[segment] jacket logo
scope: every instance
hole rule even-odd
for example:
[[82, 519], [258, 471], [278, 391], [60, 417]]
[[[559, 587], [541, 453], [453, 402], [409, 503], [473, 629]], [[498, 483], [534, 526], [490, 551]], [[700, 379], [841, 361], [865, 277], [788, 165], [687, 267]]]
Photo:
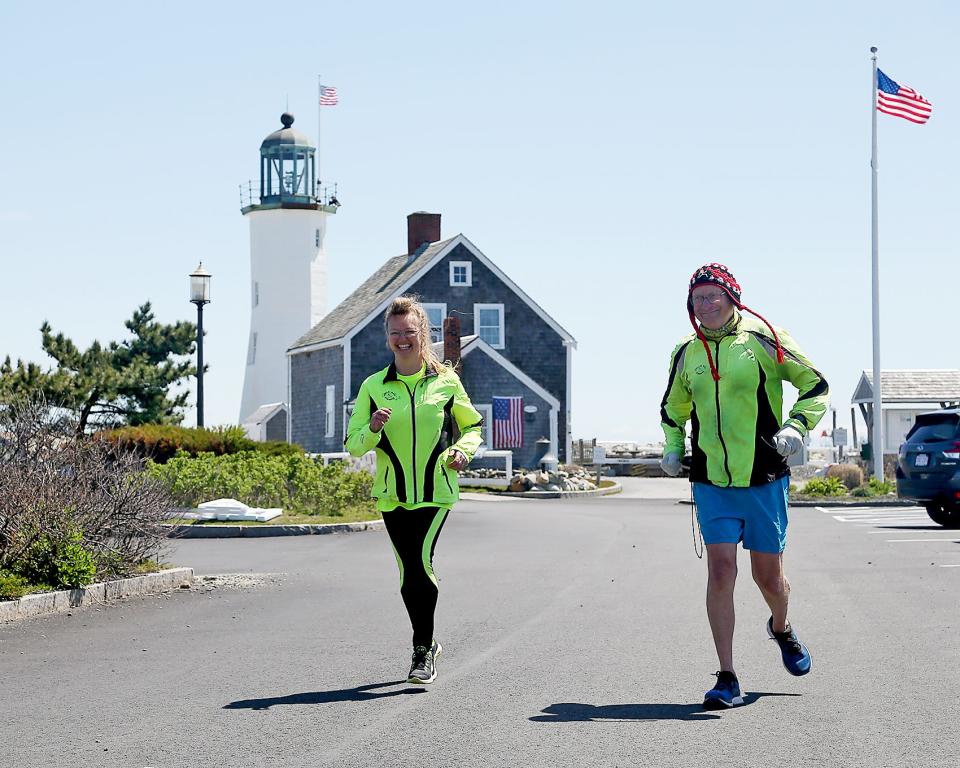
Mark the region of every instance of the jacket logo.
[[386, 391], [383, 396], [385, 400], [395, 400], [399, 399], [399, 395], [392, 391]]
[[703, 374], [706, 370], [706, 366], [702, 364], [700, 364], [695, 368], [695, 372], [699, 375]]

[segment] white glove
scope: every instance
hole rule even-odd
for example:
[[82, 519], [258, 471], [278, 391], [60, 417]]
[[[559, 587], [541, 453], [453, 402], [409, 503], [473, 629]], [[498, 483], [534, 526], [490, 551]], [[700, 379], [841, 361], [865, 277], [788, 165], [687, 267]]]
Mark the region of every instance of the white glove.
[[793, 426], [785, 426], [774, 435], [773, 442], [777, 451], [781, 456], [788, 457], [801, 451], [803, 444], [803, 437]]
[[675, 453], [667, 453], [662, 458], [660, 462], [661, 469], [670, 477], [676, 477], [680, 475], [681, 469], [681, 458], [679, 454]]

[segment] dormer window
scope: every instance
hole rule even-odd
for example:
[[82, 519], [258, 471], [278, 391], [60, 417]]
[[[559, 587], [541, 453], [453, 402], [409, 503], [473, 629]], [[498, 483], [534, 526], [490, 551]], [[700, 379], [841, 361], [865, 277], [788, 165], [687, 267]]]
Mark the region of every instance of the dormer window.
[[450, 271], [450, 287], [472, 287], [472, 262], [468, 261], [452, 261], [449, 263]]

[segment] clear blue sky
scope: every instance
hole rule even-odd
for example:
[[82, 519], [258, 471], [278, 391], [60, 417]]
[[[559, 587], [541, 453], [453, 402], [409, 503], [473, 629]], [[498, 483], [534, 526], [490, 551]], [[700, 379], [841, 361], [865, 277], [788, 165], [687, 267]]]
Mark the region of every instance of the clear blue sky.
[[323, 113], [323, 177], [338, 182], [342, 208], [329, 224], [327, 242], [332, 307], [387, 258], [405, 251], [405, 215], [418, 209], [442, 213], [444, 237], [462, 232], [577, 338], [573, 387], [573, 437], [660, 440], [658, 411], [671, 347], [690, 329], [684, 307], [686, 281], [698, 264], [715, 260], [729, 265], [742, 283], [745, 302], [790, 331], [829, 379], [842, 426], [861, 370], [871, 366], [869, 198], [870, 45], [878, 45], [883, 71], [932, 100], [935, 114], [925, 127], [880, 115], [882, 332], [884, 368], [960, 368], [957, 350], [958, 119], [954, 36], [960, 11], [950, 2], [814, 2], [779, 8], [773, 3], [487, 3], [464, 8], [452, 3], [307, 3], [297, 7], [265, 3], [6, 3], [0, 28], [0, 142], [4, 182], [0, 187], [0, 252], [5, 280], [0, 312], [0, 354], [46, 363], [38, 329], [45, 319], [80, 343], [123, 338], [123, 321], [146, 299], [163, 321], [196, 318], [187, 298], [188, 274], [200, 259], [213, 274], [213, 302], [206, 311], [207, 424], [237, 421], [249, 323], [248, 225], [239, 212], [238, 185], [257, 174], [259, 145], [288, 103], [304, 133], [316, 136], [316, 75], [339, 89], [340, 105]]

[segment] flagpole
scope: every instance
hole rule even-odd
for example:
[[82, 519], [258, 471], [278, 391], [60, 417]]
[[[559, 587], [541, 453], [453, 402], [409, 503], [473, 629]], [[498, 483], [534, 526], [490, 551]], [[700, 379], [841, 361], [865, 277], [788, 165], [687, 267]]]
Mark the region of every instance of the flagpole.
[[871, 103], [872, 125], [871, 185], [872, 195], [871, 229], [872, 241], [872, 325], [873, 347], [873, 420], [871, 441], [875, 476], [879, 482], [884, 480], [883, 446], [882, 437], [883, 433], [882, 392], [880, 353], [879, 270], [878, 243], [878, 168], [877, 113], [876, 104], [878, 88], [877, 48], [871, 46], [872, 60]]
[[316, 183], [317, 187], [314, 191], [317, 196], [317, 202], [322, 202], [320, 199], [320, 183], [323, 179], [320, 175], [320, 117], [323, 113], [323, 108], [320, 104], [320, 98], [323, 94], [323, 75], [317, 75], [317, 156]]

